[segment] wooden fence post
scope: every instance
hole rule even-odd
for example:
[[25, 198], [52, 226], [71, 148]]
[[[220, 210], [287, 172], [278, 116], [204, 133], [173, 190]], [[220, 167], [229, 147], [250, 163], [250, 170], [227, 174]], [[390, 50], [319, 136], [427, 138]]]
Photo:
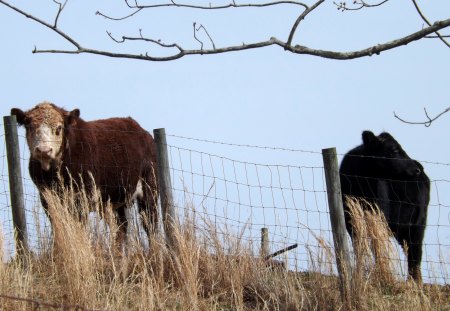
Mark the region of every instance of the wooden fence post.
[[331, 224], [332, 228], [336, 259], [338, 271], [341, 283], [341, 293], [344, 301], [344, 305], [348, 305], [350, 302], [350, 289], [351, 265], [349, 248], [345, 223], [342, 199], [340, 180], [336, 150], [335, 148], [322, 149], [322, 152], [326, 182]]
[[261, 245], [260, 254], [261, 258], [265, 259], [269, 254], [269, 239], [268, 228], [261, 228]]
[[15, 234], [16, 244], [16, 253], [20, 259], [26, 259], [22, 256], [27, 254], [29, 249], [28, 244], [24, 199], [24, 195], [21, 172], [19, 144], [17, 130], [16, 116], [3, 116], [4, 124], [8, 166], [9, 178], [10, 196], [12, 211], [12, 216]]
[[157, 146], [157, 167], [158, 171], [157, 175], [162, 214], [163, 225], [167, 244], [172, 250], [176, 250], [174, 229], [176, 217], [175, 216], [172, 192], [171, 178], [170, 174], [168, 157], [166, 137], [164, 128], [162, 128], [153, 130], [155, 142]]

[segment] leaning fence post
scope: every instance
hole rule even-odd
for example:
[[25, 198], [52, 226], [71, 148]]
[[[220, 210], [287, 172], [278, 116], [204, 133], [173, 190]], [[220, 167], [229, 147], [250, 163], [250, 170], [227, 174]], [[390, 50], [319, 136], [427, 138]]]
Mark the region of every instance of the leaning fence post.
[[9, 177], [10, 197], [12, 209], [12, 216], [15, 233], [16, 245], [16, 252], [19, 258], [22, 259], [24, 254], [28, 253], [28, 243], [26, 223], [24, 200], [24, 195], [21, 172], [19, 144], [17, 130], [16, 116], [3, 116], [4, 124], [8, 166]]
[[157, 167], [158, 171], [157, 175], [162, 214], [163, 225], [168, 246], [175, 250], [175, 237], [174, 233], [175, 217], [174, 207], [171, 186], [171, 180], [169, 166], [166, 137], [164, 128], [159, 129], [153, 129], [154, 137], [157, 148]]
[[346, 230], [341, 192], [341, 188], [336, 150], [335, 148], [322, 149], [322, 152], [326, 183], [331, 224], [332, 228], [336, 259], [338, 271], [341, 283], [341, 293], [345, 304], [349, 302], [349, 294], [350, 287], [349, 282], [351, 275], [351, 269], [350, 256]]

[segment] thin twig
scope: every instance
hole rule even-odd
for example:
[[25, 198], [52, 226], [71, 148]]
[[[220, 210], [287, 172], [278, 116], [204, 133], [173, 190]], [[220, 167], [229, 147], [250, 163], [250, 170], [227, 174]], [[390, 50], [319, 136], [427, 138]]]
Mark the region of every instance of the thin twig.
[[290, 32], [289, 37], [287, 41], [287, 45], [290, 46], [292, 42], [292, 40], [298, 26], [303, 19], [311, 12], [315, 9], [326, 0], [318, 0], [313, 6], [309, 7], [307, 7], [297, 19], [294, 24]]
[[450, 106], [443, 111], [434, 117], [430, 117], [425, 107], [424, 110], [424, 111], [426, 118], [429, 120], [425, 121], [417, 121], [419, 122], [412, 121], [408, 121], [400, 117], [394, 112], [394, 117], [403, 122], [408, 124], [423, 125], [426, 127], [432, 126], [431, 125], [432, 121], [433, 122], [444, 114], [450, 111]]
[[[55, 32], [73, 45], [79, 50], [83, 50], [80, 44], [71, 37], [63, 32], [54, 25], [50, 25], [50, 24], [26, 12], [2, 0], [0, 0], [0, 4], [2, 4], [6, 6], [20, 14], [28, 18], [33, 20], [42, 25], [50, 29]], [[37, 52], [36, 47], [33, 52]]]
[[104, 14], [99, 11], [96, 12], [96, 15], [98, 15], [110, 20], [117, 21], [121, 21], [131, 17], [135, 15], [141, 11], [143, 9], [141, 8], [138, 9], [128, 15], [121, 17], [116, 18], [108, 16]]
[[201, 29], [203, 29], [206, 34], [211, 42], [213, 49], [216, 49], [215, 44], [208, 32], [206, 28], [201, 24], [200, 25], [197, 29], [196, 26], [195, 28], [196, 24], [194, 21], [194, 38], [201, 43], [202, 49], [203, 47], [203, 43], [197, 38], [195, 34]]
[[346, 2], [341, 2], [339, 3], [333, 2], [337, 7], [337, 9], [343, 11], [341, 12], [348, 11], [353, 11], [360, 10], [364, 8], [372, 8], [380, 6], [389, 1], [390, 0], [385, 0], [375, 4], [369, 4], [362, 0], [356, 0], [351, 4], [356, 5], [358, 6], [354, 7], [348, 7]]
[[441, 36], [433, 35], [428, 35], [430, 36], [426, 36], [425, 38], [429, 38], [434, 39], [442, 37], [443, 38], [450, 38], [450, 35], [439, 35]]
[[59, 2], [55, 0], [52, 1], [60, 6], [59, 7], [57, 14], [55, 18], [54, 25], [54, 26], [52, 27], [57, 28], [57, 24], [59, 17], [61, 13], [65, 7], [68, 1], [68, 0], [65, 1], [64, 4], [62, 4]]
[[[412, 0], [413, 3], [418, 13], [424, 22], [429, 26], [431, 26], [431, 24], [421, 11], [421, 10], [418, 5], [416, 1], [417, 0]], [[435, 32], [437, 36], [446, 46], [450, 48], [450, 46], [449, 42], [446, 41], [443, 36], [441, 36], [439, 32]]]
[[170, 44], [166, 44], [161, 41], [161, 39], [156, 40], [154, 39], [147, 38], [142, 35], [142, 29], [139, 29], [140, 36], [138, 37], [132, 37], [124, 36], [120, 39], [115, 38], [110, 31], [106, 31], [107, 34], [114, 42], [119, 43], [124, 43], [127, 41], [141, 41], [153, 43], [161, 47], [166, 48], [176, 48], [180, 51], [184, 50], [176, 43]]
[[203, 42], [199, 39], [197, 38], [196, 33], [196, 24], [194, 21], [193, 26], [193, 33], [194, 39], [200, 43], [200, 50], [203, 50]]

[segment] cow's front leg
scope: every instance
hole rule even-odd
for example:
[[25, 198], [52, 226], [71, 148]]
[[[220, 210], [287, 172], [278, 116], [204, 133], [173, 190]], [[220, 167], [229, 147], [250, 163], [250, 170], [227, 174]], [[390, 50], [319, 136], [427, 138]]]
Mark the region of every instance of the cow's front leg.
[[116, 244], [117, 248], [121, 253], [123, 250], [124, 242], [126, 242], [127, 231], [128, 225], [128, 220], [126, 216], [125, 206], [122, 206], [116, 209], [116, 220], [118, 228], [118, 230], [116, 238]]

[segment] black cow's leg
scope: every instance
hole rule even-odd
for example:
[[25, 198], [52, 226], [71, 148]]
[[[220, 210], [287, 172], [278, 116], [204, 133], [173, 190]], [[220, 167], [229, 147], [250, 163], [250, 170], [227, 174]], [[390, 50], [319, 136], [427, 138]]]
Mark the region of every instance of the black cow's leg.
[[420, 283], [422, 282], [421, 269], [422, 252], [422, 248], [424, 233], [425, 226], [411, 226], [409, 230], [410, 230], [410, 235], [406, 241], [406, 243], [408, 248], [407, 252], [408, 262], [408, 271], [409, 277], [415, 280], [416, 282]]

